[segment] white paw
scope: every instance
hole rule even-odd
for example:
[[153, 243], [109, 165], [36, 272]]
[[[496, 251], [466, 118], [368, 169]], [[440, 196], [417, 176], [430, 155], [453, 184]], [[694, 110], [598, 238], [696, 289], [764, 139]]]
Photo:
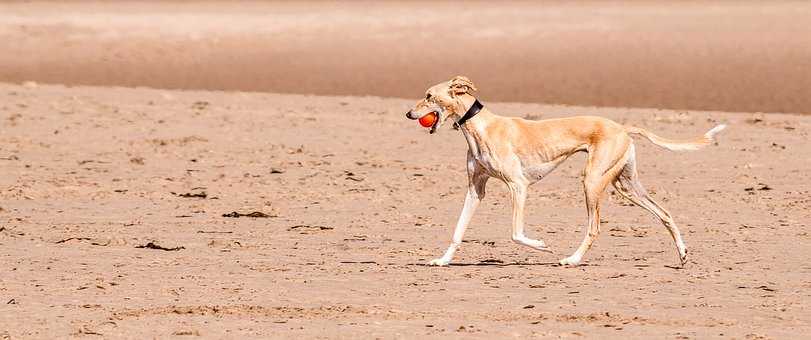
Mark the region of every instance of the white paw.
[[576, 266], [580, 264], [581, 258], [579, 257], [574, 256], [570, 256], [559, 261], [560, 265]]
[[533, 248], [539, 251], [547, 252], [552, 253], [552, 252], [551, 248], [547, 247], [544, 241], [540, 240], [530, 240], [529, 244], [528, 245]]
[[680, 263], [681, 267], [684, 267], [686, 265], [687, 261], [687, 250], [685, 249], [681, 251], [680, 252]]
[[535, 249], [539, 251], [550, 253], [553, 253], [552, 249], [548, 247], [536, 247]]
[[430, 261], [428, 264], [430, 266], [446, 266], [448, 265], [450, 261], [445, 259], [439, 258], [440, 259], [435, 259]]
[[530, 247], [537, 250], [547, 252], [552, 252], [550, 248], [546, 246], [545, 242], [541, 240], [537, 240], [531, 239], [524, 237], [514, 237], [512, 240], [519, 244]]

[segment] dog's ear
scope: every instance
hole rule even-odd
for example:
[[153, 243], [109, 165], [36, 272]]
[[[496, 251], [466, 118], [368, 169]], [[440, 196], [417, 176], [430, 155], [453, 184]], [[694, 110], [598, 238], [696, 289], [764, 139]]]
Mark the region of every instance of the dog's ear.
[[477, 89], [473, 83], [469, 78], [462, 76], [457, 76], [450, 80], [450, 89], [451, 93], [455, 95], [459, 95], [469, 93], [473, 91], [477, 91]]

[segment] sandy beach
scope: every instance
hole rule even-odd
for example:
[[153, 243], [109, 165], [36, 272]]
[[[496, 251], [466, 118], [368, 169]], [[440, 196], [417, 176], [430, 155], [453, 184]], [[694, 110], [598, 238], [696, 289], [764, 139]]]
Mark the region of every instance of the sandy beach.
[[[811, 332], [811, 234], [811, 162], [811, 75], [811, 5], [805, 2], [498, 2], [299, 2], [162, 1], [158, 2], [9, 2], [0, 3], [0, 278], [0, 339], [329, 338], [444, 338], [801, 339]], [[695, 138], [720, 122], [729, 125], [716, 144], [697, 152], [673, 153], [637, 139], [637, 158], [643, 184], [675, 217], [689, 250], [689, 263], [681, 270], [669, 234], [650, 215], [608, 191], [602, 210], [602, 233], [579, 268], [555, 265], [581, 242], [586, 218], [581, 179], [585, 155], [576, 155], [530, 190], [527, 212], [528, 236], [545, 240], [554, 253], [534, 252], [510, 241], [510, 201], [503, 184], [493, 179], [452, 267], [426, 267], [446, 249], [465, 196], [465, 140], [448, 125], [435, 135], [403, 116], [430, 85], [459, 74], [469, 76], [479, 88], [478, 98], [496, 114], [533, 119], [597, 114], [671, 138]]]
[[[673, 137], [698, 135], [720, 121], [730, 124], [717, 145], [695, 153], [671, 153], [639, 140], [637, 151], [643, 181], [679, 222], [692, 257], [685, 269], [672, 269], [678, 259], [667, 232], [650, 216], [611, 193], [603, 209], [603, 233], [581, 267], [567, 268], [553, 265], [578, 245], [585, 220], [580, 180], [584, 157], [576, 155], [548, 178], [532, 187], [528, 209], [528, 235], [544, 239], [556, 253], [532, 252], [509, 241], [509, 200], [503, 184], [493, 181], [453, 267], [441, 268], [423, 266], [445, 249], [465, 194], [464, 138], [448, 128], [433, 136], [401, 114], [412, 101], [371, 97], [330, 97], [234, 92], [205, 92], [89, 87], [34, 86], [0, 85], [0, 173], [0, 219], [0, 265], [5, 270], [0, 279], [0, 333], [12, 339], [81, 337], [144, 338], [192, 335], [207, 338], [307, 338], [526, 337], [798, 338], [809, 331], [809, 218], [811, 214], [809, 162], [799, 155], [811, 148], [811, 118], [797, 115], [593, 108], [485, 102], [495, 112], [538, 119], [595, 113]], [[262, 213], [265, 217], [222, 217], [234, 213]]]

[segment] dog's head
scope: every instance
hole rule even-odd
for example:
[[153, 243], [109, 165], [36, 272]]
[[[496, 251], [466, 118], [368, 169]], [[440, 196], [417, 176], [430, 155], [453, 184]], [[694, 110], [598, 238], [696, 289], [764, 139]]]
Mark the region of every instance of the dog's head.
[[463, 76], [457, 76], [448, 81], [434, 85], [427, 90], [425, 98], [419, 101], [411, 110], [406, 113], [406, 117], [413, 120], [418, 119], [432, 112], [436, 114], [438, 118], [431, 128], [430, 133], [434, 133], [448, 118], [452, 116], [461, 117], [464, 113], [464, 104], [461, 99], [464, 96], [469, 96], [473, 92], [477, 90], [471, 80]]

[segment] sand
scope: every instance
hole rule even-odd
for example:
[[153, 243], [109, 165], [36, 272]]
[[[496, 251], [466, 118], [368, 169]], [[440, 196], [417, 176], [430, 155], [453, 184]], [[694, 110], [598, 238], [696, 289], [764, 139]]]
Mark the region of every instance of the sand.
[[595, 106], [645, 107], [758, 112], [811, 113], [811, 3], [805, 1], [740, 1], [718, 2], [647, 1], [535, 2], [522, 1], [474, 2], [353, 1], [225, 2], [200, 1], [30, 2], [1, 2], [0, 8], [0, 81], [21, 82], [30, 80], [53, 83], [192, 89], [237, 90], [335, 95], [373, 95], [408, 98], [420, 95], [424, 87], [463, 73], [486, 87], [483, 94], [492, 100]]
[[[445, 250], [465, 193], [465, 142], [458, 132], [444, 128], [435, 136], [402, 115], [412, 100], [359, 97], [321, 96], [5, 84], [0, 86], [0, 268], [0, 338], [165, 338], [185, 336], [207, 338], [370, 338], [472, 337], [704, 338], [799, 338], [811, 331], [811, 266], [808, 262], [811, 177], [807, 155], [811, 142], [811, 116], [560, 106], [484, 101], [494, 112], [535, 119], [594, 113], [673, 137], [693, 137], [720, 122], [731, 124], [715, 145], [698, 152], [672, 153], [640, 140], [637, 148], [642, 180], [680, 224], [691, 256], [685, 269], [674, 269], [678, 256], [666, 231], [646, 213], [611, 194], [605, 198], [603, 232], [581, 267], [570, 268], [553, 265], [578, 246], [586, 220], [579, 180], [584, 158], [578, 155], [530, 190], [528, 235], [546, 240], [555, 254], [535, 252], [509, 241], [509, 201], [503, 184], [493, 180], [453, 266], [441, 268], [423, 266]], [[261, 212], [267, 217], [222, 217], [231, 213]]]
[[[530, 338], [699, 338], [782, 339], [807, 337], [811, 329], [811, 278], [809, 221], [811, 217], [811, 117], [797, 114], [811, 112], [811, 5], [806, 2], [497, 2], [275, 2], [171, 1], [129, 2], [48, 2], [4, 1], [0, 11], [0, 340], [72, 338]], [[554, 265], [579, 245], [586, 220], [580, 180], [585, 155], [577, 155], [531, 189], [527, 210], [528, 236], [545, 240], [555, 253], [536, 252], [510, 242], [510, 202], [503, 184], [493, 180], [452, 267], [438, 268], [423, 265], [445, 251], [465, 194], [465, 143], [459, 132], [446, 128], [433, 136], [403, 115], [428, 86], [458, 74], [472, 77], [486, 106], [503, 115], [540, 119], [578, 115], [601, 115], [669, 137], [696, 137], [720, 122], [729, 124], [717, 144], [698, 152], [672, 153], [641, 140], [636, 144], [641, 178], [654, 197], [674, 215], [689, 248], [689, 264], [682, 270], [668, 233], [651, 216], [609, 192], [604, 199], [603, 231], [581, 267], [571, 268]]]

